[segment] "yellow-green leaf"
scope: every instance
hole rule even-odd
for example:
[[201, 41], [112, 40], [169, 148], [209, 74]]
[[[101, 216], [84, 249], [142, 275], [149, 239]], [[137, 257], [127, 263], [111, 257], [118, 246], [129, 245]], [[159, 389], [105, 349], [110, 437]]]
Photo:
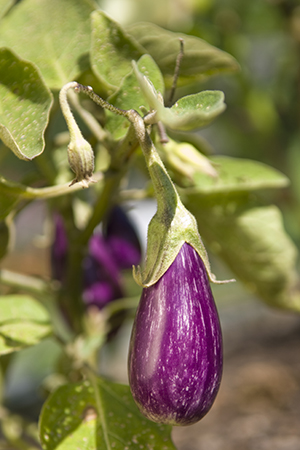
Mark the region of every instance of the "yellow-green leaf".
[[98, 6], [91, 0], [27, 0], [19, 2], [13, 7], [12, 11], [3, 18], [1, 22], [0, 46], [10, 47], [21, 57], [31, 61], [37, 65], [50, 89], [60, 89], [63, 85], [72, 80], [89, 67], [88, 53], [90, 45], [90, 14]]
[[52, 330], [47, 310], [42, 306], [32, 297], [25, 295], [9, 295], [5, 296], [0, 296], [0, 355], [10, 353], [35, 344], [45, 337], [50, 334]]
[[6, 146], [10, 148], [19, 159], [30, 160], [42, 153], [45, 144], [44, 139], [44, 132], [48, 122], [50, 109], [52, 102], [52, 96], [49, 90], [46, 86], [37, 69], [33, 64], [20, 58], [8, 49], [0, 48], [0, 96], [1, 100], [0, 111], [0, 137]]
[[184, 55], [181, 63], [178, 81], [178, 85], [183, 85], [204, 79], [202, 77], [225, 71], [235, 71], [239, 69], [237, 61], [229, 54], [211, 45], [198, 37], [187, 35], [183, 33], [177, 33], [166, 30], [154, 24], [145, 22], [140, 22], [129, 26], [127, 30], [145, 49], [154, 59], [158, 65], [164, 76], [167, 87], [170, 87], [172, 83], [177, 56], [180, 48], [179, 39], [183, 37], [184, 43]]
[[131, 61], [139, 59], [144, 52], [140, 45], [121, 28], [121, 26], [111, 19], [102, 11], [95, 11], [92, 15], [92, 33], [91, 60], [93, 69], [98, 78], [111, 93], [120, 87], [123, 78], [131, 72], [132, 68]]

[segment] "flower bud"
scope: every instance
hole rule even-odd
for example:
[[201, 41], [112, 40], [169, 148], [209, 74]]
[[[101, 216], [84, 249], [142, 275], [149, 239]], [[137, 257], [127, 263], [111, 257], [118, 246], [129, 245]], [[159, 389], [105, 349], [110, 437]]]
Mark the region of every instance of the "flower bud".
[[94, 168], [94, 154], [91, 145], [80, 135], [75, 139], [71, 139], [70, 143], [68, 147], [68, 159], [70, 166], [72, 170], [76, 175], [75, 179], [71, 182], [70, 187], [77, 182], [81, 182], [84, 187], [88, 187], [88, 182], [93, 181], [92, 176]]
[[128, 366], [130, 387], [134, 399], [142, 413], [152, 421], [174, 425], [190, 425], [200, 420], [210, 410], [219, 389], [222, 373], [222, 337], [218, 315], [210, 287], [204, 263], [198, 254], [189, 244], [185, 243], [172, 264], [165, 273], [154, 285], [143, 289], [141, 300], [136, 314], [131, 337]]
[[70, 142], [68, 148], [68, 159], [71, 169], [76, 175], [75, 179], [71, 182], [70, 186], [80, 181], [83, 187], [89, 187], [89, 182], [93, 182], [92, 176], [94, 168], [94, 154], [91, 145], [83, 137], [69, 106], [67, 98], [67, 93], [69, 89], [73, 89], [77, 92], [79, 87], [78, 83], [73, 81], [64, 85], [59, 94], [60, 105], [68, 127], [70, 135]]

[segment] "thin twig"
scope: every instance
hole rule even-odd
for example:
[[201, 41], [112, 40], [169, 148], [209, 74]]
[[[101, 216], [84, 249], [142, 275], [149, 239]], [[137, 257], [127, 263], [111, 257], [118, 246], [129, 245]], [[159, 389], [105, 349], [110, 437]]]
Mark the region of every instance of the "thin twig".
[[174, 97], [177, 86], [177, 83], [179, 75], [181, 62], [184, 55], [184, 40], [181, 38], [179, 38], [180, 46], [180, 50], [176, 60], [176, 63], [173, 77], [173, 81], [170, 94], [169, 99], [166, 106], [171, 106], [173, 102]]

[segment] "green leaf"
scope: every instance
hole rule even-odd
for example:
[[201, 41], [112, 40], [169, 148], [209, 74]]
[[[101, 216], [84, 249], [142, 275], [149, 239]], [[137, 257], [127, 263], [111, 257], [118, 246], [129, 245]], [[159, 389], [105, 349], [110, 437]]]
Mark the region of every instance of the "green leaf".
[[53, 393], [44, 405], [40, 418], [40, 437], [43, 449], [48, 450], [68, 450], [72, 449], [91, 450], [138, 450], [142, 448], [149, 449], [176, 450], [170, 438], [171, 427], [169, 426], [155, 424], [140, 414], [132, 398], [128, 386], [110, 382], [97, 378], [97, 392], [88, 381], [81, 383], [65, 385]]
[[216, 156], [209, 158], [217, 172], [218, 176], [213, 178], [203, 173], [197, 172], [194, 176], [195, 189], [191, 188], [188, 192], [197, 192], [203, 194], [210, 194], [258, 190], [268, 188], [279, 188], [287, 186], [289, 182], [288, 178], [283, 174], [277, 170], [263, 163], [256, 161], [244, 159], [234, 158], [223, 156]]
[[52, 102], [52, 95], [44, 83], [37, 69], [32, 63], [22, 60], [8, 49], [2, 48], [0, 51], [0, 96], [1, 100], [0, 119], [0, 137], [6, 146], [10, 148], [18, 158], [25, 160], [30, 160], [42, 153], [45, 145], [44, 138], [44, 132], [48, 122], [50, 109]]
[[[139, 110], [140, 106], [144, 104], [144, 96], [134, 73], [132, 69], [131, 73], [124, 78], [118, 91], [108, 98], [108, 101], [115, 106], [125, 110], [128, 109], [134, 109]], [[155, 89], [163, 95], [164, 91], [164, 82], [160, 70], [150, 55], [143, 55], [136, 64], [140, 72], [140, 73], [148, 77], [154, 85]], [[127, 119], [125, 119], [121, 116], [112, 113], [108, 111], [107, 114], [107, 122], [106, 124], [107, 128], [112, 134], [115, 139], [121, 139], [126, 133], [130, 124]]]
[[12, 9], [11, 13], [4, 17], [1, 23], [0, 45], [10, 47], [23, 58], [30, 60], [38, 66], [48, 86], [53, 89], [59, 89], [65, 84], [75, 78], [90, 66], [87, 55], [90, 45], [90, 13], [98, 6], [91, 0], [44, 0], [27, 0], [20, 2]]
[[186, 198], [187, 207], [193, 212], [198, 222], [199, 232], [205, 241], [225, 262], [233, 272], [235, 276], [244, 282], [248, 288], [263, 300], [270, 305], [300, 312], [300, 295], [293, 295], [296, 284], [296, 273], [295, 266], [297, 258], [297, 249], [284, 229], [281, 211], [275, 206], [258, 206], [250, 202], [250, 197], [244, 194], [236, 195], [229, 194], [221, 199], [219, 195], [208, 197], [203, 197], [196, 194], [189, 194]]
[[1, 355], [13, 352], [29, 346], [34, 345], [51, 333], [51, 327], [46, 309], [32, 297], [24, 295], [9, 295], [5, 296], [0, 296], [0, 353]]
[[158, 116], [161, 121], [168, 127], [179, 130], [186, 131], [202, 127], [207, 125], [220, 114], [225, 110], [226, 106], [224, 102], [224, 94], [220, 91], [202, 91], [202, 92], [184, 97], [180, 99], [170, 108], [161, 109]]
[[1, 220], [0, 223], [0, 259], [2, 259], [5, 255], [7, 251], [9, 243], [10, 232], [9, 231], [9, 227], [6, 222]]
[[93, 69], [98, 78], [111, 93], [120, 87], [123, 78], [131, 72], [132, 69], [131, 60], [137, 60], [145, 53], [138, 43], [133, 40], [119, 25], [111, 19], [102, 11], [95, 11], [92, 15], [92, 35], [91, 60]]
[[14, 3], [15, 3], [14, 0], [0, 0], [0, 19], [2, 18]]
[[225, 71], [235, 71], [239, 69], [239, 65], [233, 57], [227, 53], [220, 50], [201, 39], [194, 36], [171, 32], [151, 23], [143, 22], [136, 23], [128, 27], [127, 30], [145, 49], [154, 59], [160, 68], [164, 76], [167, 87], [171, 87], [174, 74], [176, 59], [180, 49], [179, 38], [184, 38], [184, 55], [181, 63], [179, 76], [178, 85], [184, 85], [201, 80], [203, 77]]

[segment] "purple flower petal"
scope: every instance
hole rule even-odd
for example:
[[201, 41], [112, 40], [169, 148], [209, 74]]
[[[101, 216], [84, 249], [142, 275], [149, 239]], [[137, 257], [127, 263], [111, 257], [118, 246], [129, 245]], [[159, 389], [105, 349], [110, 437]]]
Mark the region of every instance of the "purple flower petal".
[[125, 212], [119, 206], [115, 206], [110, 212], [107, 221], [105, 231], [105, 238], [111, 249], [114, 258], [118, 265], [122, 269], [126, 269], [138, 264], [141, 259], [141, 248], [135, 228]]
[[62, 281], [64, 277], [66, 271], [66, 267], [68, 248], [68, 241], [66, 232], [63, 220], [61, 216], [57, 214], [54, 217], [54, 239], [53, 244], [51, 248], [51, 265], [53, 278]]
[[187, 425], [197, 422], [210, 410], [218, 391], [222, 373], [222, 341], [221, 330], [217, 312], [204, 265], [200, 257], [190, 245], [185, 242], [173, 263], [156, 284], [148, 288], [144, 288], [134, 323], [131, 339], [128, 366], [130, 387], [134, 398], [143, 415], [156, 422], [177, 425]]
[[83, 293], [83, 299], [86, 305], [90, 306], [91, 305], [96, 305], [99, 309], [103, 308], [106, 304], [115, 299], [115, 295], [114, 288], [109, 282], [101, 281], [102, 282], [97, 282], [85, 289]]
[[117, 286], [121, 286], [121, 277], [118, 265], [117, 264], [114, 259], [110, 248], [100, 233], [97, 233], [92, 236], [89, 242], [89, 255], [97, 262], [99, 270], [98, 275], [111, 280], [111, 282]]
[[88, 305], [92, 304], [101, 308], [110, 301], [123, 297], [123, 291], [121, 281], [121, 275], [119, 269], [112, 256], [110, 248], [104, 240], [101, 234], [97, 233], [92, 236], [89, 242], [89, 253], [83, 261], [84, 285], [83, 300]]

